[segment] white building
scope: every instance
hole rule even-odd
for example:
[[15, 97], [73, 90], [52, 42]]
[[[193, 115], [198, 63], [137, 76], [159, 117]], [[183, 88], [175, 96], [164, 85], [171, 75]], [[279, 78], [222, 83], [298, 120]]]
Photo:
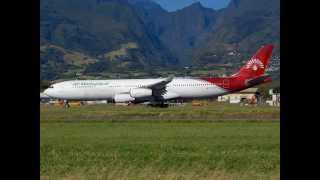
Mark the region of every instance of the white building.
[[272, 97], [272, 98], [271, 100], [267, 100], [266, 103], [271, 106], [275, 106], [279, 107], [280, 105], [280, 93], [274, 93], [272, 89], [269, 91], [269, 93]]
[[252, 103], [257, 103], [258, 88], [249, 88], [242, 91], [234, 93], [221, 96], [218, 96], [218, 101], [221, 102], [238, 103], [246, 101], [255, 101]]

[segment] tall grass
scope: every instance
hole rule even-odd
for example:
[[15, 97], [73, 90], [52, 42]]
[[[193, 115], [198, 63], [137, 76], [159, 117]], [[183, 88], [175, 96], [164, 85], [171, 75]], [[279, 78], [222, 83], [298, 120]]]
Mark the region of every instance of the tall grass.
[[174, 122], [149, 123], [143, 122], [132, 122], [114, 123], [106, 121], [102, 122], [90, 122], [74, 123], [41, 121], [40, 172], [42, 179], [116, 179], [279, 179], [279, 122], [208, 122], [196, 123]]

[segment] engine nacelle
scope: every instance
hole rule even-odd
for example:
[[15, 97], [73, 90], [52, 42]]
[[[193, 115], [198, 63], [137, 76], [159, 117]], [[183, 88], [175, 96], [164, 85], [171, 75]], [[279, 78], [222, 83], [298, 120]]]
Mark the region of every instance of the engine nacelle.
[[135, 100], [135, 98], [131, 97], [130, 94], [116, 94], [114, 98], [114, 101], [117, 103], [121, 103], [130, 102]]
[[130, 96], [134, 98], [143, 98], [152, 96], [152, 91], [151, 89], [143, 88], [138, 88], [134, 89], [131, 89], [130, 92]]

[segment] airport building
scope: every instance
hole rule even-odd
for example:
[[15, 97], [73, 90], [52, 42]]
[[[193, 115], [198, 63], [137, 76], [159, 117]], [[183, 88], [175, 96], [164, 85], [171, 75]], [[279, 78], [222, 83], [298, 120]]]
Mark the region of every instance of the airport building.
[[261, 102], [261, 97], [258, 91], [258, 88], [249, 88], [232, 94], [222, 95], [224, 96], [219, 96], [217, 100], [219, 101], [217, 102], [228, 102], [233, 104], [236, 103], [246, 103], [244, 102], [251, 104], [256, 104]]
[[270, 89], [269, 93], [271, 96], [272, 97], [271, 100], [267, 100], [266, 103], [271, 106], [275, 106], [279, 107], [280, 105], [280, 93], [277, 93], [272, 90], [274, 89]]

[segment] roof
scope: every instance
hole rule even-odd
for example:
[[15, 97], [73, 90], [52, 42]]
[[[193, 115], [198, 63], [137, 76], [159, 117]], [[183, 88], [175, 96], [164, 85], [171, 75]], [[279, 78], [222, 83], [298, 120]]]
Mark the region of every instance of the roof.
[[258, 88], [249, 88], [244, 90], [243, 90], [237, 93], [256, 93], [258, 90]]

